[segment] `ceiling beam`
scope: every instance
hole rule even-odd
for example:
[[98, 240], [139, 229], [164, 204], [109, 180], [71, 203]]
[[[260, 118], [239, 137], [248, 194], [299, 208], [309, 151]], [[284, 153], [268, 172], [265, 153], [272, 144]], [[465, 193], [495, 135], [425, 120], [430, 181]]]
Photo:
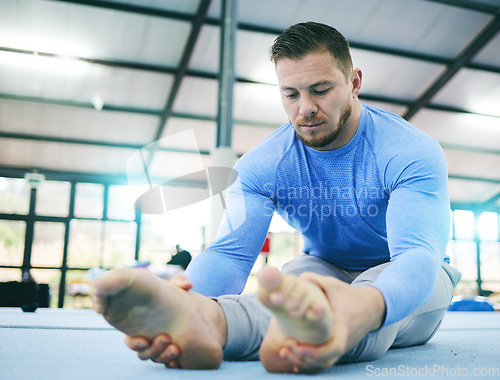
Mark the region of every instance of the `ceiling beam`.
[[[104, 147], [137, 150], [144, 148], [144, 145], [111, 142], [96, 140], [71, 138], [52, 136], [45, 136], [12, 132], [6, 132], [0, 131], [0, 138], [35, 141], [50, 142], [69, 144], [89, 145]], [[209, 151], [203, 151], [172, 148], [163, 147], [159, 147], [155, 150], [166, 152], [182, 153], [197, 154], [208, 155]]]
[[496, 14], [500, 14], [500, 7], [492, 5], [478, 1], [464, 0], [427, 0], [427, 1], [435, 3], [443, 4], [444, 5], [457, 7], [470, 10], [477, 11], [494, 15]]
[[448, 174], [448, 178], [451, 179], [467, 181], [471, 181], [484, 182], [489, 183], [500, 184], [500, 177], [499, 179], [480, 177], [475, 177], [467, 176], [452, 174]]
[[453, 200], [450, 204], [452, 210], [467, 210], [472, 211], [475, 213], [480, 213], [486, 211], [499, 213], [500, 211], [500, 206], [490, 205], [484, 205], [483, 203], [461, 202], [453, 202]]
[[[60, 106], [85, 108], [95, 110], [95, 108], [91, 103], [45, 98], [34, 97], [15, 95], [0, 93], [0, 99], [16, 100], [22, 102], [29, 102], [50, 104]], [[108, 105], [105, 104], [101, 112], [106, 111], [110, 111], [128, 113], [135, 113], [156, 116], [161, 116], [162, 112], [161, 110], [146, 109]], [[216, 116], [203, 115], [181, 112], [171, 111], [171, 117], [209, 121], [216, 121]], [[240, 124], [276, 128], [280, 125], [273, 123], [247, 120], [235, 119], [234, 124]]]
[[194, 14], [184, 13], [156, 8], [137, 5], [114, 2], [110, 2], [102, 0], [52, 0], [52, 1], [75, 4], [85, 6], [120, 11], [124, 12], [156, 17], [174, 19], [184, 21], [192, 22], [195, 17]]
[[471, 152], [485, 154], [500, 155], [500, 149], [492, 149], [481, 147], [468, 146], [464, 145], [454, 144], [440, 143], [441, 147], [444, 149], [452, 150], [456, 150], [466, 152]]
[[461, 113], [472, 115], [489, 117], [496, 118], [500, 118], [500, 115], [496, 114], [496, 115], [470, 111], [463, 108], [453, 106], [434, 103], [432, 104], [428, 104], [424, 107], [427, 109], [446, 112]]
[[407, 111], [403, 116], [407, 120], [411, 119], [419, 110], [429, 104], [431, 100], [455, 75], [462, 68], [494, 37], [500, 30], [500, 15], [493, 18], [488, 24], [476, 37], [457, 57], [447, 68], [445, 72], [435, 81], [431, 85], [419, 99], [412, 103]]
[[[111, 185], [129, 185], [127, 176], [126, 174], [106, 173], [80, 172], [73, 172], [38, 168], [36, 172], [44, 175], [47, 180], [54, 180], [74, 182], [80, 182], [95, 183]], [[176, 186], [203, 188], [207, 188], [209, 184], [205, 181], [201, 181], [185, 179], [153, 178], [156, 183], [162, 183], [168, 180], [169, 185]], [[15, 178], [24, 178], [25, 173], [32, 173], [35, 169], [31, 167], [9, 167], [0, 165], [0, 177]]]
[[500, 206], [496, 205], [497, 201], [500, 200], [500, 193], [498, 193], [483, 203], [484, 208], [485, 207], [489, 207], [493, 206], [500, 207]]
[[178, 68], [175, 77], [168, 99], [161, 115], [156, 134], [153, 141], [159, 140], [163, 134], [167, 120], [172, 115], [173, 106], [183, 79], [186, 75], [190, 59], [196, 43], [200, 34], [202, 26], [205, 20], [211, 0], [201, 0], [196, 16], [192, 23], [191, 31]]
[[[0, 93], [0, 99], [5, 99], [26, 102], [48, 104], [60, 106], [84, 108], [95, 110], [94, 105], [89, 102], [83, 102], [68, 100], [57, 99], [37, 97], [29, 96]], [[104, 104], [102, 110], [103, 111], [111, 111], [127, 113], [133, 113], [146, 115], [159, 116], [161, 115], [161, 110], [149, 109], [114, 105], [108, 104]]]
[[176, 74], [176, 69], [171, 67], [141, 62], [126, 61], [120, 60], [101, 59], [93, 58], [70, 56], [53, 53], [14, 48], [4, 46], [0, 46], [0, 51], [8, 53], [13, 53], [22, 54], [30, 56], [36, 56], [56, 59], [67, 60], [69, 59], [88, 63], [101, 65], [110, 67], [144, 71], [171, 75]]

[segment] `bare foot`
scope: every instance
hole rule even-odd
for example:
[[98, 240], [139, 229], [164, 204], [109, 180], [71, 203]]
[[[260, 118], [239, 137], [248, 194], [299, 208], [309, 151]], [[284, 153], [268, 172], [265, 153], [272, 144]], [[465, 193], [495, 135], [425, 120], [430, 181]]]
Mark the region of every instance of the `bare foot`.
[[147, 270], [128, 268], [112, 269], [100, 278], [96, 279], [94, 285], [94, 302], [96, 311], [101, 314], [111, 325], [130, 336], [141, 336], [151, 340], [158, 334], [167, 333], [181, 350], [182, 354], [179, 360], [180, 367], [194, 369], [211, 369], [218, 368], [222, 360], [222, 348], [225, 344], [226, 334], [225, 316], [216, 302], [197, 293], [184, 290], [156, 277]]
[[[333, 328], [333, 318], [329, 302], [322, 290], [316, 285], [302, 280], [294, 275], [282, 275], [276, 268], [265, 267], [258, 276], [259, 285], [258, 296], [260, 301], [273, 312], [274, 316], [271, 320], [268, 331], [262, 343], [260, 353], [261, 360], [265, 368], [271, 372], [297, 372], [298, 368], [284, 358], [282, 350], [288, 338], [292, 338], [299, 342], [314, 345], [322, 345], [331, 339]], [[300, 368], [304, 372], [315, 372], [316, 368]]]

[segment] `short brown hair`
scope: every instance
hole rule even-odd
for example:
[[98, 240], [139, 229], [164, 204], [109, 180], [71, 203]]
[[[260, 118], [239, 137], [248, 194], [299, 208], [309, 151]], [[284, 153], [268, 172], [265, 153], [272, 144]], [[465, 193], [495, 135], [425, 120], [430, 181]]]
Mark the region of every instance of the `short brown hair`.
[[269, 51], [271, 61], [276, 65], [278, 61], [284, 58], [293, 59], [299, 59], [310, 53], [317, 52], [328, 52], [332, 54], [337, 64], [337, 67], [344, 73], [347, 78], [352, 70], [352, 60], [349, 49], [349, 44], [345, 37], [333, 27], [323, 24], [309, 21], [311, 22], [299, 23], [291, 26], [282, 32], [275, 40]]

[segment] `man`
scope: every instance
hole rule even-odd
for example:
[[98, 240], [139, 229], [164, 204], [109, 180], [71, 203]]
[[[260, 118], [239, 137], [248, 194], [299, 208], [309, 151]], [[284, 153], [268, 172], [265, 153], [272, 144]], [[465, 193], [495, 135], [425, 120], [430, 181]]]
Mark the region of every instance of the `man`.
[[[125, 269], [112, 271], [96, 282], [96, 309], [113, 325], [128, 335], [126, 342], [141, 358], [183, 368], [216, 368], [223, 358], [233, 360], [253, 360], [259, 356], [264, 366], [271, 372], [315, 372], [339, 362], [352, 362], [376, 359], [390, 348], [422, 344], [434, 336], [461, 275], [448, 265], [445, 252], [449, 231], [449, 207], [446, 164], [442, 150], [436, 141], [399, 117], [384, 111], [360, 104], [358, 97], [362, 81], [362, 71], [352, 66], [348, 43], [338, 31], [326, 25], [309, 22], [291, 26], [278, 37], [271, 48], [271, 59], [275, 65], [282, 102], [290, 121], [241, 158], [235, 167], [240, 179], [229, 189], [227, 199], [228, 220], [241, 220], [237, 229], [223, 223], [214, 243], [191, 262], [185, 275], [169, 283], [154, 279], [148, 273]], [[304, 252], [283, 267], [282, 273], [267, 267], [259, 276], [259, 295], [239, 295], [263, 244], [274, 210], [304, 236]]]

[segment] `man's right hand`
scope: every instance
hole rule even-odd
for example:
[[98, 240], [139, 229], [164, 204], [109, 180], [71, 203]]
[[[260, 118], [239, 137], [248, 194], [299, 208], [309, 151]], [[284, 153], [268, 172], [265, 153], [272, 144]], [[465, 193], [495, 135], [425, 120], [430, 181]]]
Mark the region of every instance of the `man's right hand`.
[[169, 368], [179, 368], [179, 360], [180, 350], [178, 346], [172, 343], [170, 336], [167, 334], [158, 334], [151, 342], [147, 339], [143, 337], [135, 337], [125, 336], [125, 344], [131, 349], [137, 352], [138, 356], [141, 360], [151, 360], [154, 362], [163, 364]]
[[[138, 336], [134, 337], [128, 336], [125, 337], [125, 343], [129, 348], [138, 353], [138, 357], [142, 360], [151, 360], [154, 362], [163, 364], [169, 368], [179, 368], [179, 357], [181, 353], [180, 348], [172, 342], [171, 337], [167, 334], [159, 334], [151, 341], [146, 338]], [[174, 285], [186, 291], [190, 290], [193, 286], [192, 282], [188, 280], [186, 276], [182, 274], [178, 274], [169, 281]]]

